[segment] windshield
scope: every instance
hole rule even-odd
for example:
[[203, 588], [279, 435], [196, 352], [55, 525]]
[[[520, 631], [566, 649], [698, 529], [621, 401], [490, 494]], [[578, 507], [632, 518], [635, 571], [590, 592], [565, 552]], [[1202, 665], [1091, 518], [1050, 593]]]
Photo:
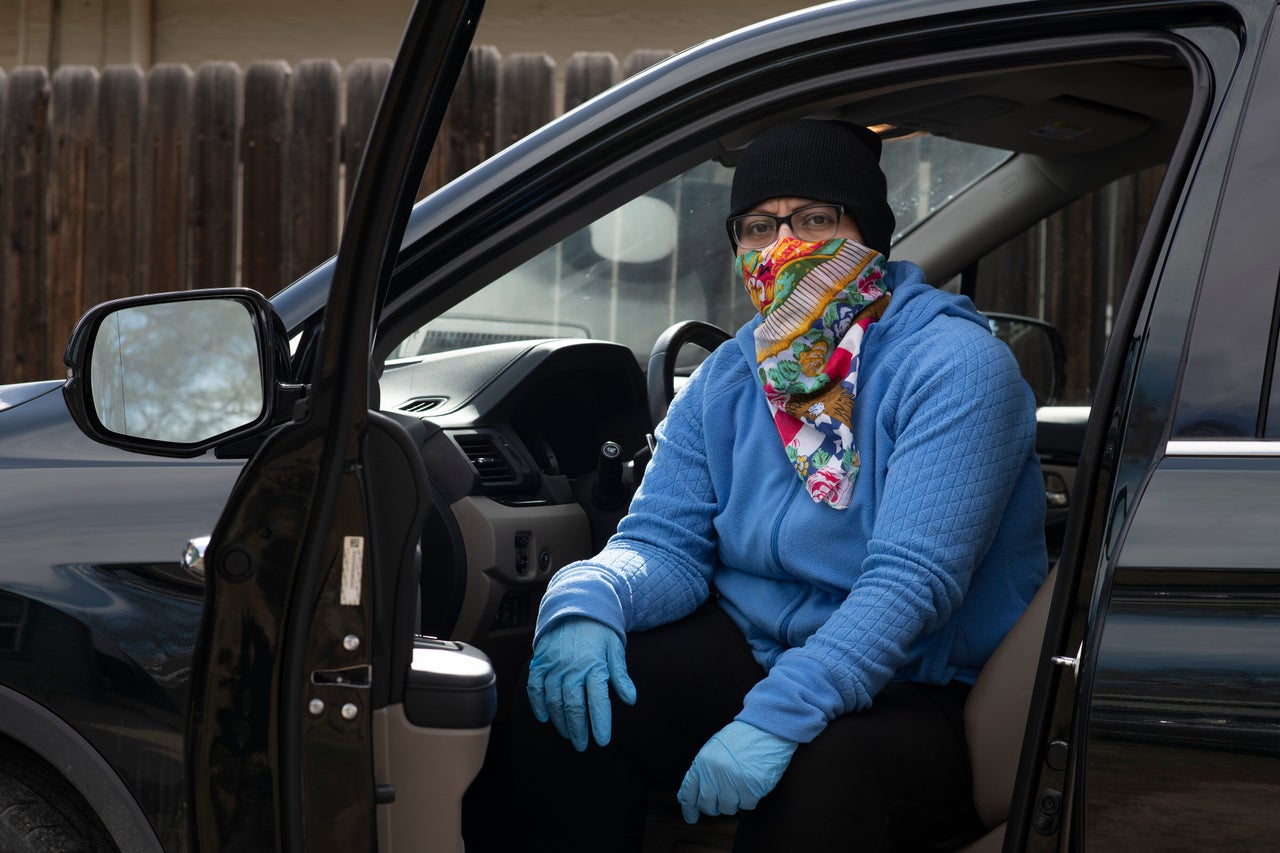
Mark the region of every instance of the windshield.
[[[699, 319], [732, 331], [750, 318], [754, 309], [733, 273], [732, 250], [724, 226], [733, 168], [708, 161], [633, 199], [527, 261], [408, 336], [391, 357], [410, 357], [514, 340], [573, 337], [609, 340], [629, 346], [643, 364], [655, 339], [675, 321]], [[885, 141], [882, 161], [897, 222], [896, 237], [909, 231], [1010, 156], [1009, 152], [924, 135]], [[700, 356], [688, 350], [681, 367], [695, 364]]]

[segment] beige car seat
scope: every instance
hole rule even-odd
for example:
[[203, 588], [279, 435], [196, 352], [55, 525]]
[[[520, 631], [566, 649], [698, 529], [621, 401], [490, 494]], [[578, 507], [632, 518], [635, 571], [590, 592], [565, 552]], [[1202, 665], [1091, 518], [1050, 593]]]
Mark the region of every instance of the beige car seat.
[[1010, 809], [1024, 731], [1056, 577], [1056, 569], [1052, 567], [1038, 592], [984, 667], [965, 704], [965, 725], [971, 763], [975, 806], [988, 833], [964, 848], [962, 853], [998, 853], [1003, 843], [1006, 820]]

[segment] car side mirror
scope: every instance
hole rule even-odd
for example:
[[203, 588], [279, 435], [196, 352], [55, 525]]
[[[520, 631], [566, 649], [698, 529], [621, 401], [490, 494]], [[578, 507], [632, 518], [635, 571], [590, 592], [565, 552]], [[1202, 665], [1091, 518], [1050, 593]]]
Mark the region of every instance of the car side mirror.
[[288, 366], [288, 344], [283, 326], [269, 302], [253, 290], [234, 288], [146, 295], [104, 303], [86, 312], [73, 331], [64, 358], [69, 370], [63, 393], [76, 424], [91, 438], [117, 448], [164, 456], [196, 456], [215, 446], [244, 437], [276, 422], [276, 410], [284, 407], [278, 383]]
[[1007, 344], [1012, 351], [1024, 377], [1032, 389], [1038, 406], [1054, 405], [1060, 401], [1065, 385], [1065, 347], [1060, 332], [1049, 323], [1030, 317], [992, 312], [984, 312], [993, 335]]

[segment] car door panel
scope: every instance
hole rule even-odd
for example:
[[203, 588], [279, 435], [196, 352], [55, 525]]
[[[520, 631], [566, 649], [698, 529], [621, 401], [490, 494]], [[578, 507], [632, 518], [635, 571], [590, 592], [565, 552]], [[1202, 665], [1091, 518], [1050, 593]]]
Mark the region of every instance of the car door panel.
[[[372, 679], [405, 677], [405, 672], [374, 672], [375, 650], [388, 640], [377, 620], [377, 585], [401, 571], [396, 543], [421, 534], [421, 511], [386, 519], [372, 517], [373, 489], [393, 489], [398, 477], [393, 455], [378, 451], [379, 432], [400, 447], [408, 440], [397, 423], [369, 416], [371, 334], [418, 183], [477, 23], [480, 2], [423, 0], [411, 16], [353, 192], [306, 399], [295, 407], [293, 420], [279, 428], [248, 463], [211, 538], [205, 612], [195, 659], [187, 752], [198, 850], [243, 845], [257, 849], [370, 849], [376, 845], [376, 800], [382, 796], [375, 785]], [[423, 505], [426, 495], [407, 495]]]
[[1168, 456], [1153, 474], [1136, 509], [1114, 572], [1093, 675], [1087, 725], [1085, 845], [1089, 849], [1166, 848], [1175, 844], [1183, 849], [1263, 849], [1273, 842], [1277, 826], [1272, 807], [1280, 791], [1280, 673], [1274, 652], [1280, 642], [1280, 473], [1280, 445], [1271, 459]]
[[[378, 520], [369, 543], [373, 564], [383, 568], [374, 579], [374, 620], [372, 672], [385, 674], [371, 679], [373, 783], [377, 801], [377, 850], [455, 853], [461, 848], [461, 798], [483, 762], [496, 703], [495, 671], [485, 655], [461, 643], [416, 636], [420, 560], [437, 558], [420, 552], [419, 539], [428, 506], [428, 480], [421, 451], [427, 432], [421, 421], [370, 412], [366, 457], [369, 470], [383, 472], [383, 479], [371, 488], [371, 510]], [[312, 680], [312, 695], [320, 698], [326, 687]]]
[[374, 712], [373, 730], [375, 771], [380, 784], [394, 788], [394, 800], [378, 806], [378, 852], [383, 853], [460, 853], [462, 833], [462, 797], [482, 766], [489, 739], [488, 723], [472, 728], [433, 728], [417, 725], [408, 718], [403, 704], [396, 704]]
[[[1056, 723], [1039, 734], [1040, 797], [1055, 789], [1053, 773], [1065, 772], [1067, 799], [1058, 818], [1036, 809], [1025, 832], [1029, 849], [1048, 849], [1054, 830], [1040, 837], [1036, 824], [1067, 826], [1072, 846], [1081, 849], [1246, 849], [1274, 837], [1276, 822], [1260, 805], [1280, 793], [1274, 724], [1264, 706], [1275, 701], [1263, 649], [1274, 644], [1276, 557], [1274, 525], [1274, 462], [1256, 440], [1265, 371], [1269, 370], [1278, 252], [1256, 239], [1254, 220], [1279, 188], [1263, 164], [1272, 158], [1274, 113], [1269, 108], [1274, 46], [1218, 30], [1197, 41], [1213, 72], [1201, 78], [1201, 91], [1212, 91], [1216, 106], [1204, 115], [1207, 132], [1190, 157], [1172, 163], [1188, 175], [1180, 202], [1164, 207], [1170, 230], [1150, 233], [1166, 247], [1149, 257], [1150, 288], [1130, 280], [1144, 304], [1120, 308], [1135, 312], [1134, 336], [1113, 338], [1109, 377], [1119, 381], [1116, 407], [1100, 411], [1094, 439], [1103, 441], [1093, 507], [1107, 510], [1069, 534], [1068, 556], [1098, 561], [1097, 573], [1081, 571], [1074, 603], [1071, 630], [1051, 629], [1046, 655], [1058, 655], [1048, 680], [1075, 694], [1073, 703], [1058, 694]], [[1250, 32], [1264, 33], [1271, 9], [1250, 8]], [[1242, 441], [1197, 440], [1232, 435]]]
[[1116, 556], [1105, 586], [1096, 591], [1094, 670], [1084, 682], [1089, 690], [1085, 726], [1083, 841], [1086, 847], [1108, 850], [1144, 842], [1244, 850], [1269, 845], [1280, 827], [1269, 806], [1280, 793], [1280, 722], [1273, 711], [1280, 689], [1273, 651], [1280, 626], [1280, 529], [1273, 523], [1280, 508], [1280, 444], [1256, 440], [1266, 403], [1264, 388], [1272, 360], [1279, 251], [1259, 235], [1261, 215], [1280, 189], [1275, 170], [1274, 130], [1280, 110], [1280, 50], [1271, 36], [1256, 62], [1241, 66], [1254, 72], [1234, 138], [1208, 251], [1200, 273], [1171, 430], [1174, 438], [1154, 453], [1159, 463], [1141, 482], [1137, 461], [1157, 441], [1136, 409], [1168, 375], [1172, 352], [1149, 352], [1136, 382], [1135, 411], [1121, 446], [1121, 467], [1129, 466], [1131, 517], [1113, 526]]

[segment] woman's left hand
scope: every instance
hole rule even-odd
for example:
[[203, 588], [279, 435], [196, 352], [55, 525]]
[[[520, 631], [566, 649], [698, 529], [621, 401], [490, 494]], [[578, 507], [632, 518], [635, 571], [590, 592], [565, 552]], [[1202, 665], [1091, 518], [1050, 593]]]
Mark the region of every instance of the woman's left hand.
[[744, 722], [734, 721], [715, 734], [700, 750], [682, 782], [678, 795], [684, 820], [691, 824], [697, 821], [700, 812], [709, 815], [734, 814], [740, 809], [753, 809], [761, 799], [775, 787], [785, 771], [797, 747], [796, 743], [776, 736]]

